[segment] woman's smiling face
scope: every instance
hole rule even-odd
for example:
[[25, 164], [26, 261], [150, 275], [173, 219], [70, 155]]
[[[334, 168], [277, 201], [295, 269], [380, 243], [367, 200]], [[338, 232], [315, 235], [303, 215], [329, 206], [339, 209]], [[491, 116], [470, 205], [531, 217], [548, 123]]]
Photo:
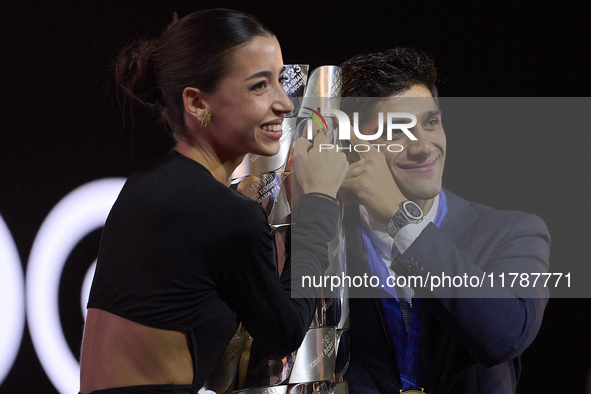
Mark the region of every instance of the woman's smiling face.
[[207, 128], [208, 138], [221, 156], [230, 155], [226, 158], [251, 153], [268, 156], [279, 152], [283, 117], [292, 110], [292, 104], [283, 88], [283, 80], [284, 66], [280, 46], [275, 36], [258, 36], [237, 49], [230, 57], [230, 71], [213, 93], [204, 96], [204, 100], [213, 115]]

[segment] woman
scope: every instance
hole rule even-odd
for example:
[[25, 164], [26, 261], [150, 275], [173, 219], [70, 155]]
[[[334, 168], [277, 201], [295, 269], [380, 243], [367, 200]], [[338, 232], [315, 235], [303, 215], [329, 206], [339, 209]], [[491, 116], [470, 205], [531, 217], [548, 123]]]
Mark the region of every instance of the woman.
[[[127, 93], [145, 103], [156, 105], [173, 132], [177, 144], [170, 154], [134, 173], [126, 183], [105, 224], [96, 272], [90, 296], [81, 355], [81, 393], [195, 393], [201, 387], [241, 321], [256, 340], [272, 353], [287, 354], [299, 346], [311, 321], [315, 300], [290, 298], [289, 266], [278, 279], [271, 259], [272, 247], [267, 220], [261, 206], [226, 187], [230, 176], [247, 152], [270, 156], [278, 152], [283, 116], [291, 111], [291, 103], [282, 88], [283, 64], [280, 47], [274, 35], [252, 17], [229, 10], [210, 10], [195, 13], [173, 22], [156, 42], [141, 41], [125, 48], [118, 59], [117, 78]], [[305, 140], [299, 139], [294, 150], [294, 167], [303, 190], [299, 210], [300, 217], [291, 242], [302, 246], [300, 255], [292, 257], [311, 275], [321, 275], [327, 264], [326, 242], [334, 235], [338, 207], [335, 196], [348, 168], [344, 154], [325, 151], [321, 153]], [[316, 142], [326, 142], [321, 135]]]

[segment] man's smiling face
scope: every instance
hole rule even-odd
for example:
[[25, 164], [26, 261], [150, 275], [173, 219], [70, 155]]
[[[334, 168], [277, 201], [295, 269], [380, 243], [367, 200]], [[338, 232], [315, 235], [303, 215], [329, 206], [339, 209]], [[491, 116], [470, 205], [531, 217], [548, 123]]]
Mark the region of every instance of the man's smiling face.
[[[392, 140], [386, 141], [386, 127], [384, 127], [383, 137], [373, 142], [381, 144], [400, 144], [404, 149], [399, 152], [391, 152], [386, 149], [379, 149], [385, 155], [387, 164], [396, 183], [405, 197], [416, 202], [430, 200], [438, 194], [441, 188], [446, 149], [446, 139], [441, 120], [441, 112], [430, 91], [424, 85], [413, 85], [410, 89], [381, 101], [378, 108], [378, 112], [401, 112], [413, 114], [417, 119], [417, 125], [409, 130], [418, 140], [412, 140], [399, 130], [393, 132]], [[378, 117], [362, 126], [362, 134], [374, 134], [378, 128]]]

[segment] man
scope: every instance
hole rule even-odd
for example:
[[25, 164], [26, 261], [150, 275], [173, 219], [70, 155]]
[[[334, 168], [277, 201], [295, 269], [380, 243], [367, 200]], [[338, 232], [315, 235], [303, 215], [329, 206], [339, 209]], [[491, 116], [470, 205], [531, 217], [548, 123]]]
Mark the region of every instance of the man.
[[[432, 61], [422, 53], [411, 49], [399, 48], [379, 53], [356, 56], [343, 64], [343, 97], [382, 97], [375, 111], [408, 113], [416, 116], [417, 124], [409, 130], [416, 140], [401, 132], [394, 133], [390, 142], [382, 138], [372, 143], [382, 145], [361, 153], [351, 166], [340, 192], [340, 197], [351, 202], [345, 215], [348, 275], [371, 274], [399, 285], [376, 289], [375, 298], [361, 298], [368, 294], [353, 294], [350, 303], [350, 325], [351, 363], [347, 373], [351, 393], [395, 393], [408, 390], [423, 390], [427, 393], [514, 393], [521, 369], [520, 355], [531, 343], [539, 330], [549, 291], [539, 284], [511, 287], [498, 281], [502, 273], [547, 273], [550, 238], [545, 225], [537, 216], [513, 211], [500, 211], [467, 201], [442, 188], [442, 177], [446, 155], [446, 141], [435, 87], [436, 71]], [[441, 277], [484, 278], [482, 287], [453, 286], [451, 280], [436, 288], [396, 282], [392, 279], [415, 276], [430, 280]], [[372, 135], [379, 129], [378, 117], [371, 115], [358, 123], [361, 134]], [[365, 143], [352, 132], [351, 145]], [[386, 144], [398, 143], [403, 149], [385, 149]]]

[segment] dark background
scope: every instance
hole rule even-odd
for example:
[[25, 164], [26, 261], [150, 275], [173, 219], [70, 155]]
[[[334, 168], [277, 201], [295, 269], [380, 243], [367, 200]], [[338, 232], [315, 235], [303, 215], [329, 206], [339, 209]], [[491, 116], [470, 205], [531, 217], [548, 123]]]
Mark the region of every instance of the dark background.
[[[339, 63], [360, 52], [382, 50], [396, 45], [420, 48], [433, 56], [439, 71], [441, 96], [458, 97], [580, 97], [588, 95], [590, 84], [589, 31], [585, 14], [576, 2], [460, 3], [440, 2], [331, 2], [125, 1], [32, 2], [3, 1], [0, 5], [1, 58], [0, 153], [0, 213], [13, 235], [25, 268], [35, 235], [48, 213], [62, 197], [86, 182], [105, 177], [126, 176], [139, 165], [168, 151], [172, 145], [166, 131], [146, 108], [132, 108], [131, 102], [118, 98], [112, 76], [117, 50], [131, 37], [160, 33], [170, 21], [175, 10], [181, 17], [200, 8], [229, 7], [254, 14], [276, 33], [282, 46], [285, 63], [307, 63], [312, 67]], [[546, 114], [556, 127], [545, 127], [543, 118], [517, 130], [488, 114], [468, 127], [458, 116], [443, 121], [449, 139], [444, 186], [467, 199], [502, 209], [516, 209], [536, 213], [546, 222], [553, 238], [551, 264], [562, 263], [569, 267], [589, 265], [589, 192], [590, 100], [581, 98], [577, 122], [560, 113]], [[523, 357], [523, 372], [519, 387], [519, 393], [583, 392], [591, 358], [591, 335], [586, 325], [591, 315], [591, 300], [573, 298], [550, 300], [539, 336]], [[63, 274], [70, 279], [60, 288], [62, 323], [74, 355], [80, 342], [82, 319], [77, 302], [67, 301], [69, 292], [79, 294], [81, 278], [96, 254], [99, 232], [84, 237], [70, 257]], [[27, 329], [14, 367], [0, 386], [0, 393], [56, 392], [38, 361]]]

